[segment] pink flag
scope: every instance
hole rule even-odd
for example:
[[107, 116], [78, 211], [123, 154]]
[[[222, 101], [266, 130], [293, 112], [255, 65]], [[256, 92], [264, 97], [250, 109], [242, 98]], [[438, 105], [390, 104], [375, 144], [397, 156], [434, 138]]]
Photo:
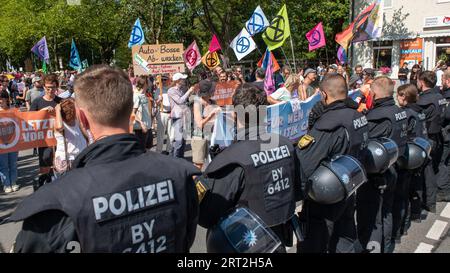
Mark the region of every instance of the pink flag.
[[306, 37], [309, 42], [309, 51], [313, 51], [314, 50], [325, 46], [326, 44], [325, 36], [324, 34], [322, 22], [321, 22], [317, 25], [310, 31], [306, 34]]
[[[264, 89], [266, 93], [267, 96], [270, 96], [275, 90], [275, 83], [273, 77], [273, 63], [272, 58], [269, 58], [268, 63], [266, 70], [264, 82]], [[269, 54], [271, 54], [269, 50]]]
[[221, 47], [219, 42], [215, 34], [214, 34], [211, 41], [209, 46], [209, 50], [211, 53], [216, 51], [221, 50]]
[[193, 71], [192, 70], [201, 63], [201, 59], [202, 57], [198, 47], [196, 43], [196, 41], [194, 41], [186, 50], [183, 54], [184, 61], [189, 70]]

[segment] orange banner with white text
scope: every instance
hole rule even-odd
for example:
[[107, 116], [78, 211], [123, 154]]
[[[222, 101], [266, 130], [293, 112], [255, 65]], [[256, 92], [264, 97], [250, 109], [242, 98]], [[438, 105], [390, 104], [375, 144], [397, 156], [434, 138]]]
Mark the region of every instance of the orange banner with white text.
[[0, 154], [40, 147], [48, 147], [56, 145], [56, 140], [54, 136], [54, 129], [55, 119], [54, 115], [47, 112], [48, 111], [25, 112], [21, 112], [15, 109], [14, 110], [4, 111], [0, 112]]

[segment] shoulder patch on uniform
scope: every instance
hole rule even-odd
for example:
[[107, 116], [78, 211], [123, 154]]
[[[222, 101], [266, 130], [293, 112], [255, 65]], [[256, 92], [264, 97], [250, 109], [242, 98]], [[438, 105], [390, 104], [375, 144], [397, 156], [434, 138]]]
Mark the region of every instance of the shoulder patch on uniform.
[[195, 181], [196, 185], [197, 192], [199, 203], [202, 201], [205, 196], [207, 192], [207, 189], [200, 180]]
[[315, 142], [315, 138], [307, 134], [300, 139], [298, 143], [298, 147], [301, 149], [303, 149], [307, 147], [313, 143]]

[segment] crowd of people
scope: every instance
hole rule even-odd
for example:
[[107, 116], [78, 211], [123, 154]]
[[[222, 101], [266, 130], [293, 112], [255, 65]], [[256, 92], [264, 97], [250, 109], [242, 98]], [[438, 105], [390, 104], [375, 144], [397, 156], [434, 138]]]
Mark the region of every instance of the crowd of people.
[[[450, 98], [450, 70], [440, 61], [434, 71], [427, 71], [415, 64], [410, 72], [405, 65], [399, 71], [400, 87], [386, 75], [377, 76], [375, 70], [358, 65], [351, 71], [340, 65], [307, 67], [296, 73], [287, 65], [274, 75], [275, 88], [268, 88], [264, 83], [266, 71], [260, 67], [245, 76], [242, 66], [224, 70], [221, 66], [195, 77], [180, 73], [162, 77], [144, 76], [134, 77], [133, 73], [107, 66], [95, 66], [79, 75], [66, 72], [43, 75], [17, 74], [11, 79], [2, 74], [1, 111], [9, 111], [15, 107], [33, 111], [47, 111], [55, 114], [56, 147], [38, 147], [40, 172], [39, 185], [48, 183], [23, 202], [9, 220], [25, 222], [16, 240], [14, 252], [70, 252], [69, 243], [77, 242], [83, 252], [188, 252], [194, 241], [197, 223], [208, 229], [208, 252], [238, 251], [236, 245], [227, 249], [225, 241], [218, 245], [221, 222], [232, 210], [242, 206], [256, 214], [279, 241], [271, 251], [282, 252], [297, 239], [297, 252], [393, 252], [395, 245], [414, 220], [420, 222], [423, 210], [436, 213], [436, 202], [450, 202], [449, 158]], [[216, 84], [232, 81], [239, 83], [232, 99], [233, 106], [254, 107], [256, 116], [259, 108], [296, 99], [303, 101], [319, 93], [322, 99], [310, 111], [308, 133], [295, 144], [280, 135], [259, 132], [263, 124], [251, 120], [249, 112], [241, 116], [235, 114], [237, 139], [229, 147], [213, 151], [210, 143], [215, 117], [223, 110], [213, 99]], [[367, 168], [367, 179], [356, 190], [336, 190], [335, 196], [320, 197], [322, 193], [315, 186], [321, 169], [348, 161], [349, 155]], [[372, 172], [367, 165], [367, 150], [371, 140], [391, 143], [398, 148], [398, 160]], [[17, 152], [0, 155], [0, 173], [5, 193], [17, 191]], [[424, 138], [430, 144], [431, 152], [420, 166], [404, 167], [408, 143]], [[188, 139], [192, 150], [192, 165], [184, 159]], [[304, 201], [298, 217], [294, 212], [298, 201]], [[349, 99], [349, 92], [360, 92], [356, 99]]]

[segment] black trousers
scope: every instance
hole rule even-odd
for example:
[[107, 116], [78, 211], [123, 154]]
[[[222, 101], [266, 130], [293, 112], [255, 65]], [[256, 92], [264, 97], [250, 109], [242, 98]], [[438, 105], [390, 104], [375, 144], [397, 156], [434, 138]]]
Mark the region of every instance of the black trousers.
[[395, 186], [394, 197], [392, 212], [393, 221], [392, 236], [392, 240], [399, 237], [407, 230], [406, 224], [409, 212], [410, 202], [410, 188], [412, 177], [412, 171], [408, 170], [397, 170], [398, 178]]
[[297, 252], [302, 253], [356, 253], [357, 235], [354, 215], [355, 209], [355, 197], [352, 196], [345, 201], [342, 201], [336, 204], [328, 205], [322, 205], [310, 200], [305, 200], [303, 209], [300, 215], [300, 222], [306, 227], [304, 237], [305, 240], [297, 245]]
[[360, 187], [357, 192], [357, 204], [356, 208], [357, 214], [357, 228], [359, 240], [363, 248], [367, 251], [377, 253], [383, 252], [385, 253], [394, 251], [391, 243], [392, 231], [392, 211], [394, 198], [395, 186], [397, 175], [395, 170], [392, 166], [384, 174], [376, 175], [369, 175], [369, 181]]
[[428, 136], [431, 141], [432, 139], [431, 161], [427, 165], [424, 170], [425, 186], [424, 191], [425, 189], [424, 198], [424, 203], [428, 208], [436, 206], [436, 198], [438, 187], [439, 171], [439, 167], [441, 163], [441, 159], [443, 154], [443, 150], [444, 146], [443, 137], [441, 133], [436, 134], [431, 134]]
[[442, 194], [446, 195], [450, 195], [450, 161], [450, 142], [445, 142], [443, 146], [443, 153], [439, 167], [438, 189]]

